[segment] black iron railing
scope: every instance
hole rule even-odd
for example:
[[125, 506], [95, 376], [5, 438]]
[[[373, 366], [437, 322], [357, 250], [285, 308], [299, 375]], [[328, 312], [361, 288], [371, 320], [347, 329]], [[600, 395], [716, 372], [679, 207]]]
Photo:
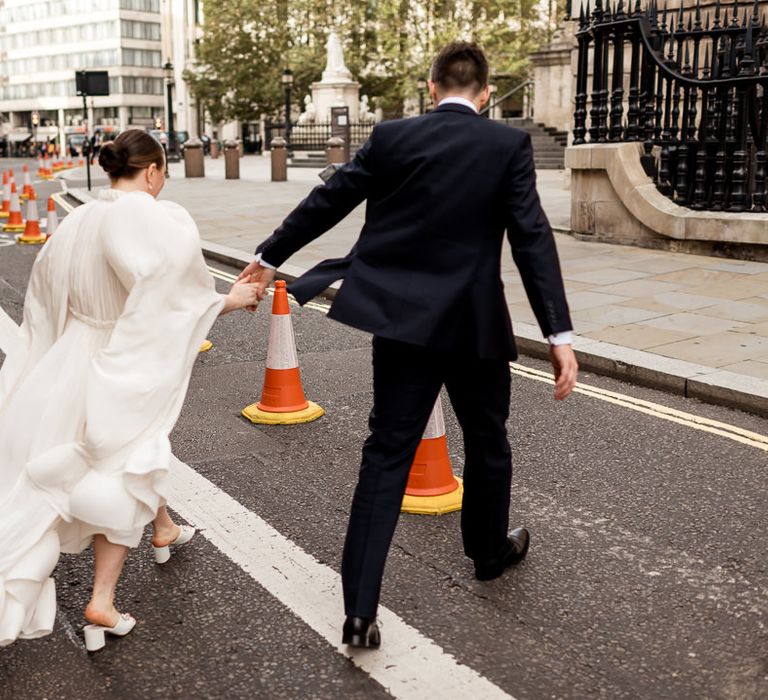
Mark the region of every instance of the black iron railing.
[[[291, 127], [290, 142], [290, 148], [295, 151], [325, 151], [328, 139], [332, 136], [330, 124], [311, 124], [301, 125], [294, 122]], [[374, 125], [369, 123], [353, 123], [349, 125], [350, 131], [350, 143], [352, 147], [362, 145], [369, 137]], [[270, 150], [270, 143], [274, 137], [285, 137], [285, 122], [267, 122], [265, 126], [265, 148]]]
[[737, 3], [704, 9], [699, 5], [668, 12], [654, 0], [643, 9], [640, 0], [633, 6], [618, 0], [612, 9], [595, 0], [594, 8], [582, 5], [577, 33], [578, 65], [572, 143], [643, 142], [643, 165], [661, 192], [680, 204], [698, 210], [767, 211], [766, 172], [768, 125], [768, 32], [757, 1], [749, 6]]

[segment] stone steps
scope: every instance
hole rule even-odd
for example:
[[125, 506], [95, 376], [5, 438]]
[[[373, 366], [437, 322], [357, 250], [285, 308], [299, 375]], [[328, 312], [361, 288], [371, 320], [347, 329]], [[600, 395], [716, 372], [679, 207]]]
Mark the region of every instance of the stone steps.
[[534, 161], [536, 169], [563, 169], [565, 148], [567, 144], [567, 134], [534, 122], [533, 120], [525, 118], [507, 118], [507, 119], [496, 120], [506, 124], [506, 125], [524, 130], [530, 135], [534, 153]]

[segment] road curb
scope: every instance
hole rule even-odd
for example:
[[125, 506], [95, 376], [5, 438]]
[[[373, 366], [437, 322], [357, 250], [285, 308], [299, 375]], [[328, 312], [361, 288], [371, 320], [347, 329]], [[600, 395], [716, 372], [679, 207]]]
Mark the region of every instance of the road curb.
[[[574, 349], [582, 369], [636, 384], [700, 400], [707, 403], [741, 410], [753, 414], [768, 417], [768, 381], [620, 346], [574, 335]], [[549, 346], [536, 325], [515, 322], [515, 334], [519, 350], [522, 354], [536, 358], [548, 359]], [[221, 244], [202, 240], [201, 245], [207, 259], [242, 268], [253, 260], [253, 255]], [[290, 283], [305, 272], [305, 268], [285, 263], [278, 272], [276, 277]], [[88, 201], [94, 197], [83, 190], [69, 189], [68, 194], [79, 201]], [[341, 285], [337, 282], [318, 296], [333, 301]], [[558, 228], [558, 232], [567, 232]]]

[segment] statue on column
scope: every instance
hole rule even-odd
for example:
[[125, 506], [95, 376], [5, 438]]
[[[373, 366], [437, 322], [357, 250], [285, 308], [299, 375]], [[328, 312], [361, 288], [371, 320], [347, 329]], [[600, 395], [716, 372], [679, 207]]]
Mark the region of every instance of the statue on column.
[[337, 79], [351, 80], [351, 73], [344, 63], [343, 50], [338, 36], [333, 29], [329, 35], [326, 45], [327, 53], [327, 61], [325, 70], [323, 72], [322, 81], [326, 82], [330, 82]]

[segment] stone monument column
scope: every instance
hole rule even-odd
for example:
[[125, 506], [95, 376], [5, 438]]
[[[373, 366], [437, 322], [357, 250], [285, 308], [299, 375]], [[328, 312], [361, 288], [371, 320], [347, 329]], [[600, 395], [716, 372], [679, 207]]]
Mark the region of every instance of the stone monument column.
[[326, 46], [327, 52], [327, 62], [320, 81], [311, 84], [312, 102], [318, 123], [329, 123], [331, 118], [331, 107], [348, 106], [350, 122], [357, 123], [359, 119], [359, 96], [360, 84], [353, 79], [350, 71], [345, 65], [341, 43], [336, 33], [333, 29], [329, 35]]

